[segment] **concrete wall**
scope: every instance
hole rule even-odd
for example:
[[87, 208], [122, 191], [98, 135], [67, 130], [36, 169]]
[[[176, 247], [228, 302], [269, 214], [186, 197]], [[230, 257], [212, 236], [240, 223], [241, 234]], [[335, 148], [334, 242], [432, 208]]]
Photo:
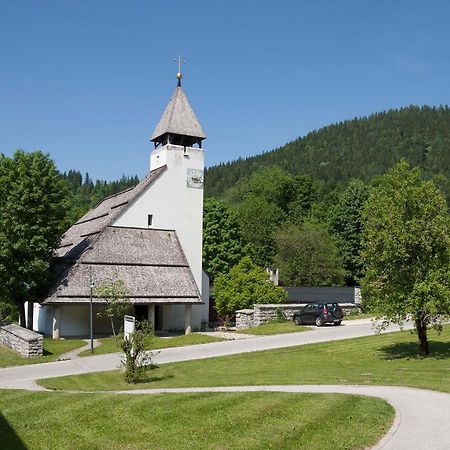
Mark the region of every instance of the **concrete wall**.
[[27, 357], [43, 356], [43, 338], [41, 334], [32, 331], [14, 324], [0, 326], [0, 343]]

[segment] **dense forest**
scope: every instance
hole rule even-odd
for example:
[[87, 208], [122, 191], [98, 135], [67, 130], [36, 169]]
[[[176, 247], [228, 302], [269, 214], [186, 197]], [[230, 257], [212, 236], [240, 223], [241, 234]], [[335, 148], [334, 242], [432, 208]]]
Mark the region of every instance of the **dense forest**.
[[69, 225], [78, 219], [89, 209], [104, 198], [134, 186], [138, 184], [139, 180], [137, 176], [130, 177], [123, 175], [121, 179], [109, 182], [102, 180], [92, 180], [87, 172], [84, 177], [80, 171], [70, 170], [62, 174], [62, 177], [67, 183], [70, 195], [70, 211], [67, 225]]
[[238, 180], [249, 176], [259, 168], [264, 167], [277, 166], [292, 174], [303, 173], [323, 183], [323, 188], [328, 191], [344, 188], [352, 179], [360, 179], [366, 182], [371, 180], [374, 176], [383, 174], [403, 157], [413, 166], [420, 166], [425, 177], [433, 177], [441, 189], [448, 197], [450, 193], [450, 108], [446, 106], [436, 107], [410, 107], [378, 113], [362, 118], [357, 118], [328, 126], [312, 132], [281, 147], [256, 156], [214, 166], [207, 170], [205, 176], [206, 196], [222, 197], [226, 190], [235, 185]]
[[[446, 107], [411, 107], [385, 112], [328, 126], [267, 153], [209, 168], [206, 172], [206, 184], [204, 215], [204, 267], [213, 282], [217, 276], [226, 273], [245, 256], [249, 256], [254, 263], [262, 267], [274, 265], [280, 269], [281, 283], [295, 285], [354, 285], [360, 283], [363, 274], [360, 256], [362, 223], [361, 216], [370, 190], [387, 171], [404, 158], [411, 167], [420, 167], [422, 178], [433, 180], [448, 202], [450, 198], [450, 109]], [[87, 173], [84, 178], [80, 172], [72, 170], [62, 175], [68, 185], [71, 197], [71, 206], [68, 224], [72, 223], [101, 199], [137, 184], [139, 178], [122, 176], [120, 180], [109, 182], [91, 179]]]

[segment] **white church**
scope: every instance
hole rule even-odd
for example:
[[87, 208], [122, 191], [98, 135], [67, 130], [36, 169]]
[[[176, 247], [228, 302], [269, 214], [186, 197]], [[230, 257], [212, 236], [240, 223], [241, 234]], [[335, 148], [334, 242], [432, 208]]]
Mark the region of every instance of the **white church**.
[[[58, 250], [57, 281], [42, 304], [34, 303], [33, 328], [54, 338], [89, 335], [89, 313], [91, 288], [90, 276], [94, 286], [109, 278], [123, 279], [127, 287], [127, 300], [130, 304], [130, 313], [140, 319], [145, 318], [153, 323], [155, 330], [183, 330], [187, 333], [201, 328], [202, 322], [208, 322], [209, 308], [209, 279], [202, 269], [202, 234], [204, 155], [202, 143], [206, 136], [193, 111], [181, 86], [181, 73], [177, 73], [178, 84], [151, 138], [155, 148], [151, 152], [149, 173], [137, 186], [104, 199], [74, 224], [63, 236]], [[105, 300], [94, 297], [94, 334], [106, 333], [110, 330], [107, 321], [99, 319], [96, 314]]]

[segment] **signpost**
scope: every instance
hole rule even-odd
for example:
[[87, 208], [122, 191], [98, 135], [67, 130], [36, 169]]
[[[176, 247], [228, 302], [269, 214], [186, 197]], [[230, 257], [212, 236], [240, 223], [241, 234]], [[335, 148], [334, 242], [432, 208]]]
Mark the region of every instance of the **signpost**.
[[90, 341], [91, 353], [94, 353], [93, 336], [93, 289], [95, 285], [94, 285], [92, 277], [92, 268], [90, 265], [90, 316]]
[[126, 315], [124, 317], [124, 335], [125, 339], [127, 339], [129, 335], [135, 331], [135, 324], [136, 320], [134, 316]]

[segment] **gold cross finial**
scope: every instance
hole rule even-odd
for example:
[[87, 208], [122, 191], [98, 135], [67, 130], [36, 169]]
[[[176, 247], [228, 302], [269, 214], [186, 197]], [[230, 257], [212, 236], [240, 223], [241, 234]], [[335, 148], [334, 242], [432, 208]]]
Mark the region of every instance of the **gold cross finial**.
[[174, 59], [175, 62], [178, 62], [178, 72], [176, 76], [178, 80], [178, 86], [181, 86], [181, 82], [182, 76], [181, 69], [182, 63], [186, 63], [187, 62], [183, 59], [182, 58], [180, 54], [177, 59]]

